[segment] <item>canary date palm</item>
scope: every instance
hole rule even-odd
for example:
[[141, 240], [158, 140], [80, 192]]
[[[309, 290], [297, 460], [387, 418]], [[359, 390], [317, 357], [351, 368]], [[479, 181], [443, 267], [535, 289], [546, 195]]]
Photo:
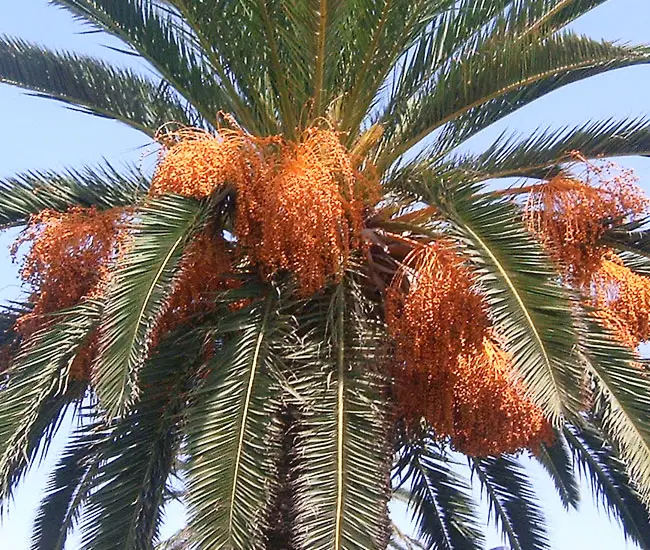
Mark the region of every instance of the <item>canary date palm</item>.
[[[145, 132], [161, 150], [152, 173], [112, 165], [25, 173], [0, 182], [0, 224], [25, 227], [16, 245], [26, 289], [25, 302], [6, 309], [1, 318], [3, 383], [0, 389], [0, 493], [5, 502], [51, 440], [67, 411], [80, 420], [50, 479], [33, 527], [33, 549], [62, 549], [71, 530], [80, 529], [84, 548], [310, 549], [397, 548], [479, 549], [485, 541], [470, 484], [478, 484], [510, 548], [525, 550], [550, 548], [542, 510], [526, 470], [528, 455], [548, 472], [566, 509], [579, 503], [578, 473], [586, 475], [597, 499], [641, 548], [650, 548], [650, 381], [637, 347], [650, 338], [650, 248], [644, 219], [650, 208], [629, 173], [605, 163], [604, 158], [650, 154], [650, 121], [644, 118], [585, 122], [579, 126], [505, 134], [479, 154], [457, 152], [475, 134], [563, 86], [612, 70], [650, 62], [650, 48], [592, 40], [566, 28], [577, 18], [605, 2], [596, 0], [51, 0], [91, 27], [113, 34], [154, 69], [145, 76], [84, 55], [54, 51], [13, 37], [0, 37], [0, 80]], [[158, 540], [165, 504], [181, 497], [188, 509], [187, 525], [169, 541]], [[387, 514], [390, 499], [405, 501], [418, 534], [410, 538]]]

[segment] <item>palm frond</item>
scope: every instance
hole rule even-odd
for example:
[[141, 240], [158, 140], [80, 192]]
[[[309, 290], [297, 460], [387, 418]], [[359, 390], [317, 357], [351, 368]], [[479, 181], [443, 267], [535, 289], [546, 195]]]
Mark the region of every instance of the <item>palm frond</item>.
[[648, 227], [649, 218], [632, 222], [621, 227], [608, 229], [603, 237], [603, 243], [618, 251], [618, 254], [624, 263], [624, 265], [640, 275], [650, 276], [650, 230]]
[[417, 527], [418, 534], [417, 538], [425, 548], [431, 548], [439, 550], [477, 550], [483, 547], [485, 541], [478, 516], [477, 506], [471, 495], [471, 488], [467, 480], [458, 473], [456, 463], [443, 451], [425, 437], [411, 442], [400, 451], [394, 478], [403, 493], [399, 499], [406, 501], [411, 515], [411, 519]]
[[31, 546], [31, 550], [64, 550], [68, 536], [79, 522], [82, 504], [86, 501], [93, 486], [93, 481], [102, 457], [101, 448], [107, 441], [106, 433], [100, 430], [101, 426], [93, 424], [81, 429], [66, 447], [48, 482], [45, 495], [41, 502], [34, 523]]
[[391, 103], [399, 103], [410, 98], [425, 85], [434, 74], [445, 66], [454, 58], [474, 52], [484, 39], [485, 34], [491, 31], [496, 18], [513, 3], [513, 0], [495, 0], [489, 1], [461, 0], [443, 5], [431, 23], [431, 28], [421, 33], [408, 54], [404, 55], [404, 66], [400, 68], [391, 89]]
[[[284, 65], [279, 35], [295, 40], [286, 25], [282, 5], [264, 0], [246, 0], [239, 2], [231, 2], [224, 0], [208, 3], [185, 0], [165, 0], [165, 4], [176, 10], [192, 33], [233, 103], [232, 111], [242, 125], [259, 135], [278, 133], [283, 129], [290, 138], [296, 130], [297, 113], [306, 106], [298, 102], [292, 104], [292, 97], [286, 86], [295, 70], [295, 82], [300, 82], [301, 68]], [[300, 55], [300, 50], [294, 47], [292, 53]], [[295, 97], [300, 98], [300, 91], [297, 87]]]
[[623, 528], [625, 537], [637, 544], [644, 550], [650, 548], [650, 518], [648, 510], [635, 490], [625, 470], [625, 466], [619, 459], [613, 449], [594, 425], [585, 422], [579, 427], [567, 425], [563, 431], [577, 467], [589, 482], [595, 499], [602, 505], [610, 516], [615, 518]]
[[650, 52], [647, 48], [620, 46], [583, 37], [568, 32], [542, 40], [532, 35], [524, 45], [517, 41], [491, 42], [474, 54], [461, 58], [433, 78], [429, 87], [418, 93], [418, 97], [403, 104], [397, 102], [393, 107], [395, 111], [385, 116], [386, 136], [382, 166], [387, 166], [436, 129], [449, 125], [439, 138], [437, 147], [444, 152], [454, 148], [476, 132], [535, 100], [563, 86], [607, 71], [650, 61]]
[[635, 483], [641, 497], [646, 503], [650, 502], [650, 423], [647, 413], [650, 408], [650, 386], [646, 374], [635, 365], [636, 358], [634, 352], [618, 343], [612, 335], [596, 321], [588, 318], [582, 318], [581, 325], [580, 351], [584, 358], [589, 374], [593, 377], [596, 402], [596, 412], [601, 420], [603, 430], [609, 440], [616, 445], [620, 457], [626, 465], [631, 479]]
[[281, 360], [278, 353], [287, 329], [287, 322], [280, 310], [277, 297], [270, 293], [246, 309], [223, 316], [209, 337], [217, 348], [215, 357], [207, 364], [209, 372], [203, 386], [191, 394], [192, 403], [187, 414], [186, 434], [188, 459], [187, 466], [187, 499], [190, 515], [187, 527], [192, 545], [201, 548], [262, 548], [268, 508], [274, 489], [273, 474], [280, 449], [280, 435], [277, 424], [280, 407], [279, 389], [274, 379]]
[[521, 464], [513, 456], [503, 456], [496, 458], [470, 458], [469, 461], [473, 476], [477, 479], [488, 502], [490, 515], [501, 530], [505, 539], [513, 550], [550, 550], [545, 519], [536, 499], [534, 490]]
[[[297, 403], [301, 411], [297, 429], [295, 454], [298, 458], [295, 469], [296, 528], [299, 547], [333, 550], [360, 548], [383, 548], [388, 542], [387, 503], [389, 493], [385, 415], [383, 398], [384, 382], [371, 366], [381, 360], [381, 334], [367, 323], [362, 300], [351, 281], [345, 280], [320, 301], [306, 306], [313, 317], [316, 327], [300, 352], [300, 372], [295, 388], [302, 401]], [[323, 336], [327, 344], [324, 349], [321, 344]], [[327, 335], [320, 332], [327, 325]]]
[[519, 41], [533, 34], [540, 40], [554, 34], [585, 13], [607, 0], [529, 0], [525, 2], [510, 0], [479, 1], [475, 0], [460, 0], [449, 6], [441, 6], [438, 14], [432, 21], [430, 30], [423, 33], [406, 58], [406, 64], [401, 67], [392, 91], [393, 101], [398, 102], [410, 97], [424, 86], [436, 72], [458, 59], [474, 53], [487, 43], [501, 43], [507, 36]]
[[168, 91], [165, 86], [146, 79], [129, 70], [114, 68], [103, 62], [90, 57], [52, 51], [16, 38], [0, 37], [0, 82], [14, 85], [32, 91], [37, 95], [62, 101], [83, 111], [122, 122], [153, 137], [161, 125], [170, 121], [176, 121], [185, 125], [192, 125], [196, 122], [185, 104]]
[[518, 36], [528, 36], [533, 35], [541, 37], [548, 36], [562, 29], [589, 11], [603, 4], [607, 0], [534, 0], [523, 2], [513, 2], [513, 7], [504, 18], [506, 30]]
[[[454, 0], [397, 2], [388, 0], [372, 3], [360, 0], [343, 4], [335, 32], [338, 38], [332, 46], [332, 51], [341, 50], [338, 55], [332, 56], [327, 68], [329, 87], [334, 98], [341, 97], [344, 105], [341, 114], [341, 126], [351, 133], [348, 138], [350, 143], [354, 141], [363, 122], [369, 122], [367, 115], [376, 105], [386, 103], [386, 90], [396, 78], [400, 78], [407, 66], [411, 62], [419, 68], [431, 64], [430, 52], [437, 47], [432, 28], [438, 28], [446, 14], [453, 11]], [[358, 28], [362, 28], [368, 32], [358, 33]]]
[[53, 3], [69, 10], [80, 19], [119, 38], [150, 63], [166, 82], [170, 85], [190, 104], [200, 113], [201, 121], [198, 117], [192, 124], [196, 126], [214, 125], [217, 112], [221, 110], [228, 112], [233, 110], [232, 99], [224, 90], [206, 58], [205, 53], [201, 52], [193, 38], [178, 16], [168, 9], [161, 8], [157, 3], [150, 0], [124, 0], [117, 2], [110, 0], [53, 0]]
[[543, 179], [552, 177], [567, 163], [571, 162], [570, 153], [577, 151], [588, 159], [641, 155], [650, 154], [650, 120], [644, 117], [639, 119], [607, 120], [587, 123], [579, 126], [550, 129], [539, 129], [523, 140], [519, 135], [505, 135], [498, 139], [479, 156], [467, 155], [447, 159], [453, 168], [463, 174], [467, 181], [480, 181], [490, 179], [514, 177], [536, 178]]
[[122, 548], [152, 549], [158, 537], [167, 483], [175, 465], [181, 439], [180, 425], [186, 404], [188, 393], [196, 383], [196, 369], [201, 360], [201, 340], [191, 334], [171, 337], [158, 347], [158, 352], [142, 367], [141, 380], [142, 393], [133, 410], [113, 427], [110, 434], [110, 444], [102, 448], [101, 463], [94, 474], [92, 491], [84, 504], [83, 539], [84, 548], [91, 550]]
[[42, 440], [48, 444], [68, 404], [82, 397], [85, 388], [75, 384], [68, 385], [68, 373], [69, 367], [77, 352], [84, 343], [98, 319], [100, 308], [99, 304], [87, 302], [69, 310], [63, 317], [33, 336], [22, 348], [5, 377], [5, 382], [0, 392], [0, 495], [4, 499], [10, 496], [13, 487], [26, 467], [31, 463]]
[[149, 184], [141, 172], [134, 166], [127, 166], [121, 171], [107, 163], [95, 168], [86, 167], [79, 170], [71, 169], [62, 172], [50, 171], [32, 171], [17, 175], [0, 181], [0, 227], [27, 223], [28, 217], [45, 209], [64, 211], [72, 206], [93, 207], [101, 209], [130, 206], [137, 202], [145, 194]]
[[139, 390], [138, 373], [149, 352], [150, 339], [159, 318], [164, 312], [181, 256], [187, 242], [203, 222], [207, 206], [193, 199], [174, 195], [165, 195], [151, 200], [136, 213], [132, 238], [118, 262], [106, 292], [106, 306], [99, 329], [99, 352], [95, 366], [94, 387], [102, 406], [111, 417], [123, 415], [136, 398]]
[[574, 471], [573, 462], [565, 441], [560, 433], [556, 431], [556, 438], [552, 445], [542, 444], [539, 449], [535, 452], [535, 458], [545, 470], [553, 482], [557, 492], [561, 500], [565, 510], [573, 509], [577, 509], [580, 501], [579, 485]]

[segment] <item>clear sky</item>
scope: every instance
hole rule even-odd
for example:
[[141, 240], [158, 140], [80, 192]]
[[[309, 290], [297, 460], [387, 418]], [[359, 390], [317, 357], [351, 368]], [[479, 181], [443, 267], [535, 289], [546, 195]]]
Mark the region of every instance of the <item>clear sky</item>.
[[[126, 161], [140, 162], [149, 143], [146, 137], [117, 123], [75, 112], [51, 101], [35, 98], [8, 86], [0, 85], [0, 119], [4, 129], [0, 134], [0, 178], [31, 169], [51, 169], [97, 163], [104, 157], [117, 164]], [[524, 134], [539, 126], [560, 126], [566, 124], [578, 124], [587, 120], [650, 114], [650, 66], [619, 70], [558, 91], [506, 119], [498, 128], [490, 129], [474, 140], [473, 147], [485, 146], [505, 128], [516, 129]], [[0, 34], [8, 34], [39, 42], [55, 48], [69, 49], [147, 68], [135, 60], [118, 56], [105, 46], [117, 44], [105, 35], [80, 33], [85, 30], [66, 13], [48, 5], [46, 0], [0, 0]], [[552, 487], [537, 467], [533, 469], [539, 493], [544, 501], [554, 550], [634, 550], [634, 546], [625, 543], [619, 528], [594, 506], [586, 486], [583, 491], [584, 499], [578, 512], [565, 513]], [[611, 0], [573, 25], [575, 29], [595, 37], [634, 43], [650, 42], [650, 0]], [[32, 471], [16, 494], [14, 503], [0, 525], [0, 549], [28, 550], [31, 524], [36, 507], [42, 495], [51, 461], [46, 461], [41, 467]], [[11, 234], [0, 235], [0, 300], [15, 298], [19, 291], [15, 267], [8, 258], [7, 247], [11, 240]], [[625, 159], [625, 165], [635, 168], [645, 190], [650, 195], [650, 159]], [[181, 510], [169, 510], [170, 526], [182, 523]], [[501, 545], [499, 537], [491, 530], [487, 548]], [[79, 548], [79, 540], [73, 539], [68, 546], [72, 550]], [[64, 441], [61, 436], [51, 451], [56, 452]]]

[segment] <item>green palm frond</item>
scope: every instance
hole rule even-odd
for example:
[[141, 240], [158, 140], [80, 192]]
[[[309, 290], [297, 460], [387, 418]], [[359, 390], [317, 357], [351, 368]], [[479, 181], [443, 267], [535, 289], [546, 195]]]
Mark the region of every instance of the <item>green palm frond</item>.
[[640, 495], [646, 503], [650, 502], [650, 420], [647, 413], [650, 408], [650, 386], [646, 374], [635, 365], [636, 357], [633, 351], [618, 343], [614, 337], [596, 321], [586, 318], [581, 320], [582, 337], [580, 341], [581, 351], [589, 373], [593, 377], [596, 402], [596, 412], [601, 419], [603, 431], [609, 440], [616, 445], [620, 457], [625, 463], [631, 479], [636, 485]]
[[107, 434], [101, 430], [99, 425], [91, 424], [80, 429], [73, 439], [66, 447], [48, 482], [45, 495], [42, 500], [35, 519], [32, 535], [31, 550], [64, 550], [68, 535], [77, 525], [80, 518], [82, 505], [87, 499], [93, 486], [93, 481], [102, 458], [101, 447], [107, 443]]
[[564, 507], [566, 510], [573, 509], [577, 509], [580, 501], [580, 495], [578, 481], [574, 470], [572, 458], [567, 447], [565, 440], [559, 432], [556, 432], [555, 439], [552, 445], [542, 444], [535, 454], [535, 458], [545, 470], [553, 482]]
[[624, 465], [596, 427], [585, 422], [580, 427], [568, 426], [564, 427], [564, 435], [572, 452], [577, 467], [589, 482], [594, 496], [611, 517], [615, 518], [622, 526], [624, 535], [645, 550], [650, 549], [650, 517], [648, 509], [632, 486]]
[[79, 18], [119, 38], [151, 64], [164, 80], [171, 86], [200, 113], [202, 120], [193, 121], [195, 126], [214, 125], [217, 112], [221, 110], [228, 112], [234, 110], [231, 99], [218, 82], [216, 75], [207, 62], [205, 55], [178, 16], [167, 9], [163, 9], [152, 0], [122, 0], [118, 2], [111, 0], [54, 0], [53, 3], [69, 10]]
[[[232, 112], [244, 126], [261, 134], [274, 134], [284, 131], [289, 138], [294, 135], [299, 112], [306, 106], [297, 102], [292, 105], [292, 95], [289, 87], [294, 71], [299, 82], [300, 67], [292, 67], [284, 62], [282, 39], [292, 40], [293, 55], [300, 54], [301, 44], [296, 45], [295, 37], [287, 26], [282, 5], [264, 0], [246, 0], [239, 2], [220, 0], [209, 3], [184, 0], [165, 0], [166, 4], [173, 7], [183, 17], [184, 23], [194, 36], [233, 103]], [[300, 89], [295, 89], [296, 98], [300, 98]]]
[[455, 54], [474, 51], [485, 33], [490, 31], [495, 18], [512, 4], [512, 0], [494, 0], [490, 2], [471, 0], [461, 0], [441, 6], [432, 22], [431, 28], [422, 33], [412, 48], [411, 57], [399, 74], [392, 91], [393, 99], [410, 97], [427, 82], [429, 78], [448, 63]]
[[164, 313], [184, 247], [195, 232], [201, 227], [207, 212], [206, 205], [190, 198], [173, 195], [165, 195], [149, 200], [135, 215], [131, 240], [117, 264], [106, 293], [106, 306], [99, 329], [99, 349], [94, 386], [102, 406], [111, 417], [123, 415], [137, 397], [139, 390], [138, 373], [149, 352], [150, 339], [156, 327], [159, 317]]
[[392, 93], [393, 101], [398, 102], [410, 97], [425, 84], [438, 71], [457, 59], [473, 53], [484, 43], [502, 41], [507, 31], [518, 41], [534, 33], [539, 39], [549, 36], [565, 27], [574, 20], [607, 0], [529, 0], [522, 2], [511, 0], [493, 0], [489, 1], [461, 0], [450, 6], [441, 6], [429, 32], [424, 33], [415, 45], [407, 62], [399, 71]]
[[[419, 69], [431, 62], [429, 57], [431, 50], [436, 48], [433, 28], [437, 29], [445, 15], [453, 10], [454, 1], [450, 0], [399, 2], [384, 0], [374, 4], [362, 0], [347, 3], [348, 11], [343, 10], [336, 33], [341, 34], [338, 59], [334, 56], [329, 64], [331, 76], [329, 80], [333, 99], [340, 97], [343, 104], [341, 112], [342, 126], [350, 131], [349, 144], [354, 141], [363, 122], [368, 122], [366, 115], [378, 104], [385, 102], [386, 91], [391, 80], [397, 77], [395, 67], [412, 62]], [[419, 82], [421, 74], [415, 69], [411, 76]], [[357, 28], [363, 28], [368, 32], [358, 33]]]
[[541, 37], [548, 36], [564, 28], [572, 22], [586, 13], [604, 3], [607, 0], [528, 0], [512, 2], [513, 7], [502, 20], [505, 30], [519, 36], [535, 35]]
[[639, 119], [608, 120], [588, 123], [580, 126], [537, 130], [523, 140], [519, 134], [503, 136], [496, 141], [479, 156], [467, 155], [447, 159], [453, 168], [463, 174], [467, 181], [480, 181], [490, 179], [514, 177], [522, 177], [543, 179], [551, 177], [561, 170], [563, 164], [571, 162], [570, 153], [576, 151], [589, 159], [650, 154], [650, 120], [644, 117]]
[[[388, 456], [385, 419], [384, 382], [371, 366], [381, 361], [381, 334], [367, 323], [364, 311], [355, 308], [361, 307], [353, 282], [344, 279], [322, 302], [309, 304], [308, 309], [314, 313], [317, 330], [304, 345], [300, 361], [303, 365], [295, 387], [302, 401], [298, 403], [301, 410], [296, 437], [295, 456], [299, 458], [296, 465], [296, 527], [299, 548], [338, 550], [358, 548], [383, 548], [387, 542]], [[327, 325], [326, 346], [322, 347], [323, 327]]]
[[650, 257], [644, 253], [631, 252], [626, 250], [618, 254], [624, 263], [624, 265], [636, 273], [650, 278]]
[[539, 244], [534, 241], [523, 225], [520, 212], [513, 204], [477, 193], [481, 188], [477, 186], [456, 185], [422, 175], [408, 183], [411, 193], [436, 206], [442, 214], [452, 225], [452, 231], [460, 240], [478, 275], [497, 328], [507, 341], [514, 365], [532, 396], [548, 417], [558, 422], [566, 410], [578, 410], [579, 406], [576, 388], [580, 387], [582, 368], [575, 352], [576, 339], [571, 316], [571, 306], [567, 292], [557, 283], [557, 275]]
[[545, 518], [535, 496], [534, 489], [523, 468], [516, 458], [505, 455], [497, 458], [470, 458], [469, 461], [472, 472], [480, 484], [482, 492], [487, 500], [491, 517], [502, 532], [505, 539], [513, 550], [550, 550]]
[[181, 440], [180, 422], [186, 405], [188, 394], [195, 384], [196, 367], [201, 360], [201, 342], [194, 334], [171, 337], [161, 345], [158, 352], [143, 366], [141, 374], [141, 395], [133, 410], [112, 428], [110, 444], [102, 449], [102, 461], [93, 477], [93, 488], [84, 505], [83, 546], [89, 550], [124, 548], [151, 549], [158, 538], [167, 481], [174, 467]]
[[0, 391], [0, 496], [4, 499], [10, 496], [12, 489], [24, 468], [32, 461], [42, 439], [47, 446], [68, 404], [83, 397], [84, 388], [68, 382], [68, 371], [71, 363], [80, 347], [84, 344], [90, 332], [97, 322], [100, 309], [99, 304], [88, 302], [73, 308], [31, 338], [19, 352], [7, 374], [7, 381]]
[[58, 53], [15, 38], [0, 37], [0, 81], [33, 91], [38, 95], [62, 101], [86, 112], [120, 121], [151, 136], [166, 122], [175, 121], [187, 125], [194, 125], [196, 121], [189, 108], [169, 91], [164, 84], [156, 83], [126, 69], [117, 69], [106, 63], [89, 57], [68, 53]]
[[458, 473], [457, 464], [443, 451], [425, 437], [410, 443], [401, 450], [395, 475], [396, 481], [399, 485], [396, 496], [407, 503], [413, 521], [417, 527], [418, 539], [424, 547], [440, 550], [477, 550], [483, 547], [485, 541], [480, 525], [477, 507], [471, 495], [471, 488], [467, 480]]
[[478, 131], [520, 108], [562, 86], [614, 69], [650, 61], [650, 52], [647, 48], [620, 46], [575, 35], [569, 32], [539, 41], [539, 37], [531, 36], [524, 45], [518, 41], [490, 42], [474, 54], [463, 57], [432, 79], [430, 86], [419, 93], [417, 98], [404, 103], [399, 102], [391, 105], [395, 112], [387, 114], [382, 122], [386, 125], [385, 156], [381, 166], [387, 166], [435, 130], [449, 124], [448, 131], [439, 138], [435, 148], [444, 151], [452, 149]]
[[288, 321], [281, 312], [277, 297], [271, 293], [243, 310], [225, 315], [208, 337], [216, 347], [215, 356], [207, 365], [209, 372], [203, 386], [191, 394], [192, 404], [187, 414], [186, 434], [188, 459], [187, 466], [187, 498], [190, 514], [188, 526], [190, 540], [195, 547], [208, 549], [227, 548], [263, 548], [263, 534], [267, 526], [267, 515], [275, 484], [273, 475], [280, 450], [280, 436], [277, 419], [280, 410], [279, 387], [274, 381], [281, 364], [280, 350], [288, 329]]
[[101, 209], [130, 206], [139, 201], [145, 194], [149, 184], [141, 172], [134, 166], [127, 166], [120, 170], [107, 163], [94, 168], [70, 169], [62, 172], [50, 171], [34, 171], [21, 174], [0, 181], [0, 227], [24, 224], [31, 215], [46, 209], [64, 211], [72, 206], [93, 207]]

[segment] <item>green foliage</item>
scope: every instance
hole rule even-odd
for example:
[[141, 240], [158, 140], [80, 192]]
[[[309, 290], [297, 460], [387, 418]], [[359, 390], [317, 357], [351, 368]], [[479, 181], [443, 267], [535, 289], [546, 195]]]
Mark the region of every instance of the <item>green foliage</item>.
[[263, 548], [263, 532], [267, 528], [265, 514], [273, 494], [275, 482], [272, 476], [279, 455], [280, 435], [278, 428], [278, 416], [281, 404], [275, 372], [282, 367], [279, 351], [286, 332], [287, 321], [277, 308], [277, 297], [270, 294], [244, 310], [224, 315], [208, 337], [214, 348], [214, 357], [209, 363], [210, 370], [204, 385], [192, 395], [193, 405], [187, 417], [188, 493], [190, 540], [199, 547], [207, 549], [228, 548]]
[[496, 458], [470, 459], [472, 473], [478, 480], [489, 505], [490, 514], [513, 550], [545, 550], [550, 548], [544, 516], [537, 500], [531, 483], [517, 459], [509, 455]]
[[478, 182], [492, 179], [516, 177], [545, 179], [551, 177], [573, 161], [567, 154], [576, 150], [589, 159], [650, 154], [650, 126], [647, 118], [638, 119], [608, 120], [576, 126], [552, 129], [539, 129], [523, 140], [519, 134], [503, 135], [498, 139], [479, 156], [465, 155], [447, 158], [447, 162], [451, 165], [449, 169], [462, 175], [465, 180]]
[[315, 315], [307, 326], [313, 326], [297, 361], [304, 364], [296, 384], [301, 415], [298, 421], [295, 454], [301, 459], [296, 468], [296, 525], [299, 548], [329, 549], [382, 548], [386, 545], [388, 534], [386, 507], [389, 494], [389, 469], [386, 436], [386, 403], [380, 400], [384, 389], [384, 380], [371, 366], [382, 360], [380, 340], [382, 336], [369, 324], [353, 282], [346, 280], [332, 290], [328, 300], [306, 305], [306, 311]]
[[507, 34], [503, 39], [496, 40], [491, 35], [476, 51], [450, 63], [440, 74], [435, 74], [421, 92], [404, 104], [397, 102], [394, 106], [395, 112], [385, 118], [387, 134], [390, 138], [385, 141], [386, 157], [382, 162], [388, 164], [399, 157], [436, 129], [450, 123], [449, 128], [438, 141], [435, 148], [446, 151], [460, 145], [461, 141], [518, 109], [564, 85], [601, 73], [605, 67], [609, 69], [650, 62], [650, 49], [623, 47], [578, 36], [567, 32], [544, 40], [535, 35], [525, 39]]
[[616, 447], [627, 467], [630, 477], [636, 485], [639, 493], [646, 503], [650, 502], [650, 420], [647, 413], [650, 407], [650, 386], [647, 381], [646, 373], [635, 363], [637, 359], [634, 352], [616, 342], [612, 334], [591, 319], [584, 319], [582, 327], [581, 352], [587, 365], [589, 373], [593, 379], [596, 398], [595, 409], [602, 425], [603, 432]]
[[190, 125], [193, 121], [188, 115], [186, 106], [177, 99], [167, 88], [140, 76], [132, 71], [115, 68], [99, 60], [69, 53], [57, 53], [18, 39], [0, 37], [0, 82], [15, 85], [32, 91], [41, 96], [62, 101], [80, 110], [120, 121], [151, 136], [155, 135], [160, 126], [170, 120]]
[[[343, 279], [313, 297], [298, 298], [282, 272], [271, 283], [243, 275], [243, 289], [215, 297], [215, 311], [150, 350], [157, 323], [166, 310], [186, 244], [212, 215], [231, 239], [234, 193], [203, 203], [177, 196], [147, 197], [148, 180], [135, 168], [117, 169], [107, 165], [79, 170], [30, 172], [0, 181], [0, 227], [20, 225], [45, 208], [64, 211], [71, 206], [132, 209], [127, 245], [111, 272], [103, 303], [86, 302], [59, 316], [27, 342], [17, 342], [13, 326], [22, 308], [0, 317], [0, 342], [20, 347], [0, 385], [0, 493], [6, 501], [28, 467], [45, 451], [65, 412], [73, 406], [83, 422], [55, 468], [35, 524], [32, 549], [63, 548], [69, 530], [80, 526], [86, 548], [269, 548], [281, 539], [284, 550], [426, 547], [453, 550], [479, 548], [482, 538], [468, 484], [447, 452], [447, 443], [426, 437], [398, 441], [396, 498], [407, 498], [421, 542], [390, 529], [386, 506], [390, 497], [391, 439], [396, 436], [385, 364], [390, 352], [383, 320], [381, 295], [357, 260]], [[600, 42], [566, 31], [567, 25], [605, 0], [212, 0], [51, 0], [81, 21], [119, 38], [123, 54], [140, 56], [156, 76], [150, 79], [87, 56], [53, 51], [15, 38], [0, 37], [0, 80], [93, 114], [118, 120], [153, 137], [166, 122], [215, 129], [218, 110], [230, 113], [241, 128], [257, 136], [277, 134], [293, 140], [308, 126], [328, 120], [350, 149], [377, 122], [385, 132], [366, 154], [376, 165], [388, 201], [434, 206], [438, 218], [398, 227], [408, 235], [445, 235], [454, 239], [477, 275], [498, 331], [506, 338], [517, 372], [557, 429], [558, 441], [537, 454], [567, 508], [577, 505], [576, 471], [586, 473], [597, 498], [636, 543], [649, 548], [647, 503], [650, 498], [650, 385], [630, 354], [581, 310], [542, 250], [526, 231], [518, 205], [493, 192], [495, 178], [545, 178], [565, 168], [568, 153], [577, 149], [588, 158], [650, 154], [648, 119], [604, 120], [555, 130], [542, 128], [525, 137], [508, 133], [477, 155], [453, 153], [481, 130], [563, 86], [612, 70], [650, 62], [649, 48]], [[549, 548], [543, 517], [521, 463], [511, 456], [469, 460], [474, 482], [481, 484], [492, 514], [513, 549], [533, 550]], [[161, 513], [177, 467], [186, 474], [190, 524], [169, 541], [158, 541]], [[642, 223], [607, 232], [603, 242], [619, 251], [625, 263], [640, 274], [650, 275], [647, 227]], [[90, 384], [67, 380], [71, 362], [97, 325], [100, 349]], [[593, 409], [585, 412], [581, 394], [586, 373], [596, 397]], [[254, 269], [241, 254], [238, 273]], [[370, 232], [388, 230], [380, 219]]]
[[158, 352], [143, 366], [141, 376], [141, 396], [127, 416], [113, 427], [101, 450], [101, 461], [92, 476], [92, 488], [84, 504], [83, 540], [84, 548], [95, 550], [116, 548], [151, 549], [158, 538], [159, 527], [162, 521], [162, 509], [169, 479], [175, 468], [182, 436], [182, 415], [189, 393], [197, 384], [196, 372], [201, 360], [201, 340], [191, 333], [183, 336], [174, 335], [166, 340]]
[[540, 464], [544, 468], [554, 484], [557, 492], [565, 509], [573, 509], [577, 511], [580, 499], [579, 487], [571, 456], [566, 443], [560, 433], [556, 431], [555, 440], [552, 445], [542, 444], [534, 456]]
[[63, 172], [47, 171], [36, 171], [24, 173], [0, 181], [0, 227], [23, 224], [28, 220], [29, 216], [45, 209], [64, 211], [71, 206], [94, 207], [101, 209], [130, 206], [144, 195], [148, 187], [148, 183], [142, 174], [133, 166], [129, 166], [124, 170], [119, 170], [107, 163], [96, 168], [87, 167], [80, 170], [71, 169]]
[[85, 343], [89, 333], [96, 324], [100, 308], [98, 304], [88, 302], [75, 307], [33, 336], [29, 342], [23, 343], [7, 374], [7, 380], [2, 389], [2, 398], [0, 402], [0, 495], [6, 501], [24, 470], [34, 458], [40, 445], [48, 446], [69, 403], [83, 395], [83, 388], [67, 382], [69, 367], [81, 346]]
[[403, 449], [397, 463], [395, 477], [399, 487], [397, 494], [399, 499], [406, 501], [418, 531], [418, 539], [427, 548], [434, 548], [440, 550], [477, 550], [484, 547], [484, 539], [476, 505], [471, 495], [471, 488], [467, 480], [458, 473], [458, 464], [442, 449], [434, 442], [425, 437], [414, 441]]
[[563, 432], [568, 446], [571, 450], [576, 467], [589, 483], [594, 497], [605, 510], [623, 526], [623, 534], [644, 550], [650, 548], [650, 515], [640, 496], [631, 484], [624, 465], [601, 431], [593, 424], [583, 421], [579, 427], [569, 425], [565, 427]]
[[151, 338], [156, 328], [159, 317], [164, 313], [184, 247], [196, 230], [200, 228], [206, 214], [206, 207], [195, 200], [173, 195], [166, 195], [149, 201], [137, 212], [132, 230], [133, 236], [115, 269], [114, 275], [106, 291], [106, 306], [99, 329], [99, 355], [97, 359], [95, 389], [102, 405], [111, 417], [125, 414], [140, 392], [139, 371], [149, 352]]
[[100, 425], [91, 424], [79, 431], [63, 452], [47, 485], [46, 492], [36, 516], [32, 536], [32, 550], [64, 550], [68, 535], [78, 524], [81, 513], [81, 506], [88, 497], [102, 456], [100, 447], [107, 444], [107, 436], [100, 429]]
[[[219, 110], [231, 111], [230, 99], [219, 84], [205, 57], [178, 17], [168, 10], [162, 10], [152, 2], [144, 0], [124, 0], [117, 2], [110, 0], [53, 0], [53, 3], [70, 10], [78, 19], [115, 35], [121, 39], [135, 52], [151, 63], [163, 79], [162, 89], [173, 88], [187, 101], [192, 110], [196, 110], [191, 119], [191, 124], [197, 126], [214, 125], [216, 114]], [[183, 120], [169, 119], [164, 122], [183, 122]]]

